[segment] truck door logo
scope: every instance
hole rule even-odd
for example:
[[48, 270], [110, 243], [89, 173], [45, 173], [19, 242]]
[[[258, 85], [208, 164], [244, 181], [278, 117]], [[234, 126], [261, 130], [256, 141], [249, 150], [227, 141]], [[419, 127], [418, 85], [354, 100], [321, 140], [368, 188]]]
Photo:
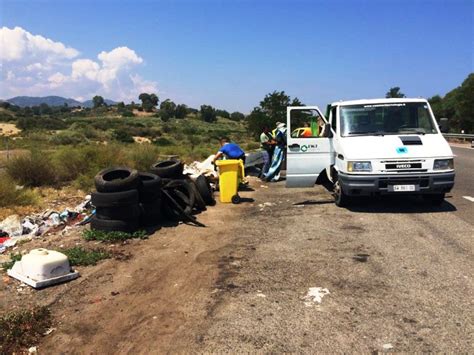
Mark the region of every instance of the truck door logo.
[[306, 145], [301, 145], [300, 150], [301, 152], [305, 152], [309, 150], [307, 149], [315, 149], [317, 148], [317, 144], [310, 144]]
[[396, 147], [396, 152], [399, 154], [403, 154], [408, 152], [408, 149], [405, 147], [398, 147], [397, 149]]

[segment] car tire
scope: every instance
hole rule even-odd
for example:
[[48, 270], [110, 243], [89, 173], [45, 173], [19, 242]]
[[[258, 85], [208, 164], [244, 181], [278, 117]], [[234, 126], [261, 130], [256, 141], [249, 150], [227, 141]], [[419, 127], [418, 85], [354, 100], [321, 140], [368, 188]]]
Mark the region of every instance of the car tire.
[[94, 216], [91, 220], [91, 229], [96, 230], [108, 232], [118, 231], [119, 232], [132, 233], [138, 230], [139, 224], [138, 219], [134, 220], [126, 220], [128, 221], [120, 220], [114, 220], [100, 219], [96, 217], [98, 216]]
[[141, 221], [142, 225], [147, 226], [153, 226], [157, 225], [161, 222], [162, 218], [162, 202], [160, 198], [152, 203], [140, 203], [141, 215]]
[[138, 189], [139, 193], [139, 198], [140, 202], [145, 203], [151, 203], [157, 199], [161, 198], [162, 179], [158, 176], [152, 173], [140, 172], [139, 175], [140, 184]]
[[107, 207], [96, 207], [96, 214], [97, 218], [101, 219], [114, 220], [135, 220], [140, 217], [141, 213], [140, 207], [138, 204], [125, 206]]
[[198, 190], [196, 185], [195, 182], [195, 181], [190, 180], [189, 183], [193, 191], [193, 193], [195, 197], [195, 202], [194, 207], [199, 211], [204, 211], [208, 208], [206, 208], [206, 204]]
[[199, 175], [195, 181], [195, 184], [199, 193], [206, 204], [207, 205], [211, 205], [209, 206], [215, 205], [215, 200], [213, 196], [212, 190], [209, 183], [207, 179], [204, 175]]
[[166, 160], [155, 163], [151, 167], [151, 173], [155, 174], [162, 178], [178, 178], [182, 177], [184, 167], [183, 163], [179, 160]]
[[138, 175], [138, 171], [136, 170], [125, 167], [113, 167], [102, 170], [96, 175], [94, 179], [96, 190], [103, 193], [110, 192], [120, 192], [134, 189], [138, 187], [139, 182]]
[[113, 207], [134, 205], [138, 204], [139, 200], [139, 195], [137, 190], [127, 190], [129, 191], [115, 192], [106, 193], [100, 192], [93, 192], [91, 195], [91, 204], [97, 208], [102, 207]]
[[334, 185], [333, 194], [336, 206], [341, 207], [347, 207], [350, 203], [350, 197], [344, 193], [340, 183], [340, 182], [339, 178], [335, 183]]

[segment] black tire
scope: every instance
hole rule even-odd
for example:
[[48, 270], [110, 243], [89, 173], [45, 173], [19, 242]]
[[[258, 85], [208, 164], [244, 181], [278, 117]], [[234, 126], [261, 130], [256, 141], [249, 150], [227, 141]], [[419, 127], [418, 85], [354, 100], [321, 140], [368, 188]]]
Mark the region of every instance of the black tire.
[[162, 219], [162, 205], [161, 198], [152, 203], [144, 203], [140, 204], [141, 211], [141, 215], [140, 219], [143, 226], [155, 226], [159, 224]]
[[112, 220], [100, 219], [94, 216], [91, 221], [91, 230], [97, 230], [109, 232], [116, 231], [122, 232], [131, 233], [135, 232], [138, 228], [139, 225], [138, 220], [139, 219], [132, 221]]
[[113, 168], [108, 168], [101, 171], [96, 175], [94, 179], [96, 188], [98, 192], [118, 192], [130, 190], [137, 188], [139, 183], [138, 175], [138, 171], [136, 170], [125, 167], [111, 167]]
[[150, 203], [157, 199], [161, 199], [161, 193], [162, 181], [160, 177], [154, 174], [150, 173], [140, 172], [139, 175], [139, 179], [141, 182], [139, 186], [139, 198], [140, 202], [145, 203]]
[[195, 184], [199, 193], [206, 204], [211, 206], [215, 204], [215, 200], [213, 196], [212, 190], [208, 181], [204, 175], [201, 175], [195, 180]]
[[427, 202], [431, 203], [432, 205], [437, 206], [441, 205], [444, 201], [445, 197], [445, 193], [439, 193], [435, 194], [428, 194], [422, 195], [424, 200]]
[[189, 183], [193, 191], [193, 193], [195, 197], [195, 202], [194, 207], [199, 211], [204, 211], [208, 208], [206, 208], [206, 204], [202, 197], [201, 196], [196, 186], [195, 182], [191, 180]]
[[189, 182], [182, 180], [174, 180], [167, 184], [165, 189], [174, 200], [176, 201], [186, 214], [190, 214], [192, 212], [195, 202], [195, 196], [192, 188]]
[[347, 207], [350, 203], [350, 197], [344, 193], [339, 180], [339, 178], [334, 185], [333, 194], [335, 202], [335, 204], [339, 207]]
[[167, 160], [161, 161], [156, 163], [151, 166], [151, 172], [156, 175], [162, 178], [178, 178], [182, 177], [184, 165], [180, 160]]
[[139, 200], [139, 195], [137, 190], [127, 190], [129, 191], [115, 192], [106, 193], [98, 192], [93, 192], [91, 195], [91, 202], [93, 206], [97, 207], [113, 207], [134, 205], [138, 204]]
[[231, 202], [234, 204], [239, 204], [241, 201], [241, 197], [237, 194], [233, 196], [232, 195]]
[[133, 205], [124, 206], [108, 207], [96, 207], [96, 214], [97, 218], [101, 219], [114, 220], [125, 220], [123, 221], [131, 220], [135, 220], [140, 217], [141, 213], [140, 207], [137, 203]]

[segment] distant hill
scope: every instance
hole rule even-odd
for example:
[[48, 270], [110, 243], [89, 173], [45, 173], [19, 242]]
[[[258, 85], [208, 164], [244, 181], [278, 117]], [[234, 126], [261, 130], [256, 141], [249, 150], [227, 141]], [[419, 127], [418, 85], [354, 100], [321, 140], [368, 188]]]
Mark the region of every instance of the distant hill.
[[[18, 96], [5, 100], [5, 101], [20, 107], [33, 106], [39, 106], [40, 104], [45, 103], [50, 106], [63, 106], [66, 102], [69, 107], [75, 106], [92, 107], [93, 105], [92, 100], [88, 100], [84, 102], [81, 102], [70, 98], [66, 98], [58, 96], [35, 97], [23, 96]], [[105, 99], [106, 105], [113, 105], [117, 103], [111, 100]]]

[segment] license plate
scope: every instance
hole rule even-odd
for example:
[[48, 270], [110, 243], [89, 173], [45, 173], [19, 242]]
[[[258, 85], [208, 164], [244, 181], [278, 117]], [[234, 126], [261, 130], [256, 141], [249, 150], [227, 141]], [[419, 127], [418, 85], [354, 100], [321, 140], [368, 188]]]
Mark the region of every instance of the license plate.
[[393, 191], [398, 192], [404, 192], [411, 191], [415, 191], [415, 185], [393, 185]]

